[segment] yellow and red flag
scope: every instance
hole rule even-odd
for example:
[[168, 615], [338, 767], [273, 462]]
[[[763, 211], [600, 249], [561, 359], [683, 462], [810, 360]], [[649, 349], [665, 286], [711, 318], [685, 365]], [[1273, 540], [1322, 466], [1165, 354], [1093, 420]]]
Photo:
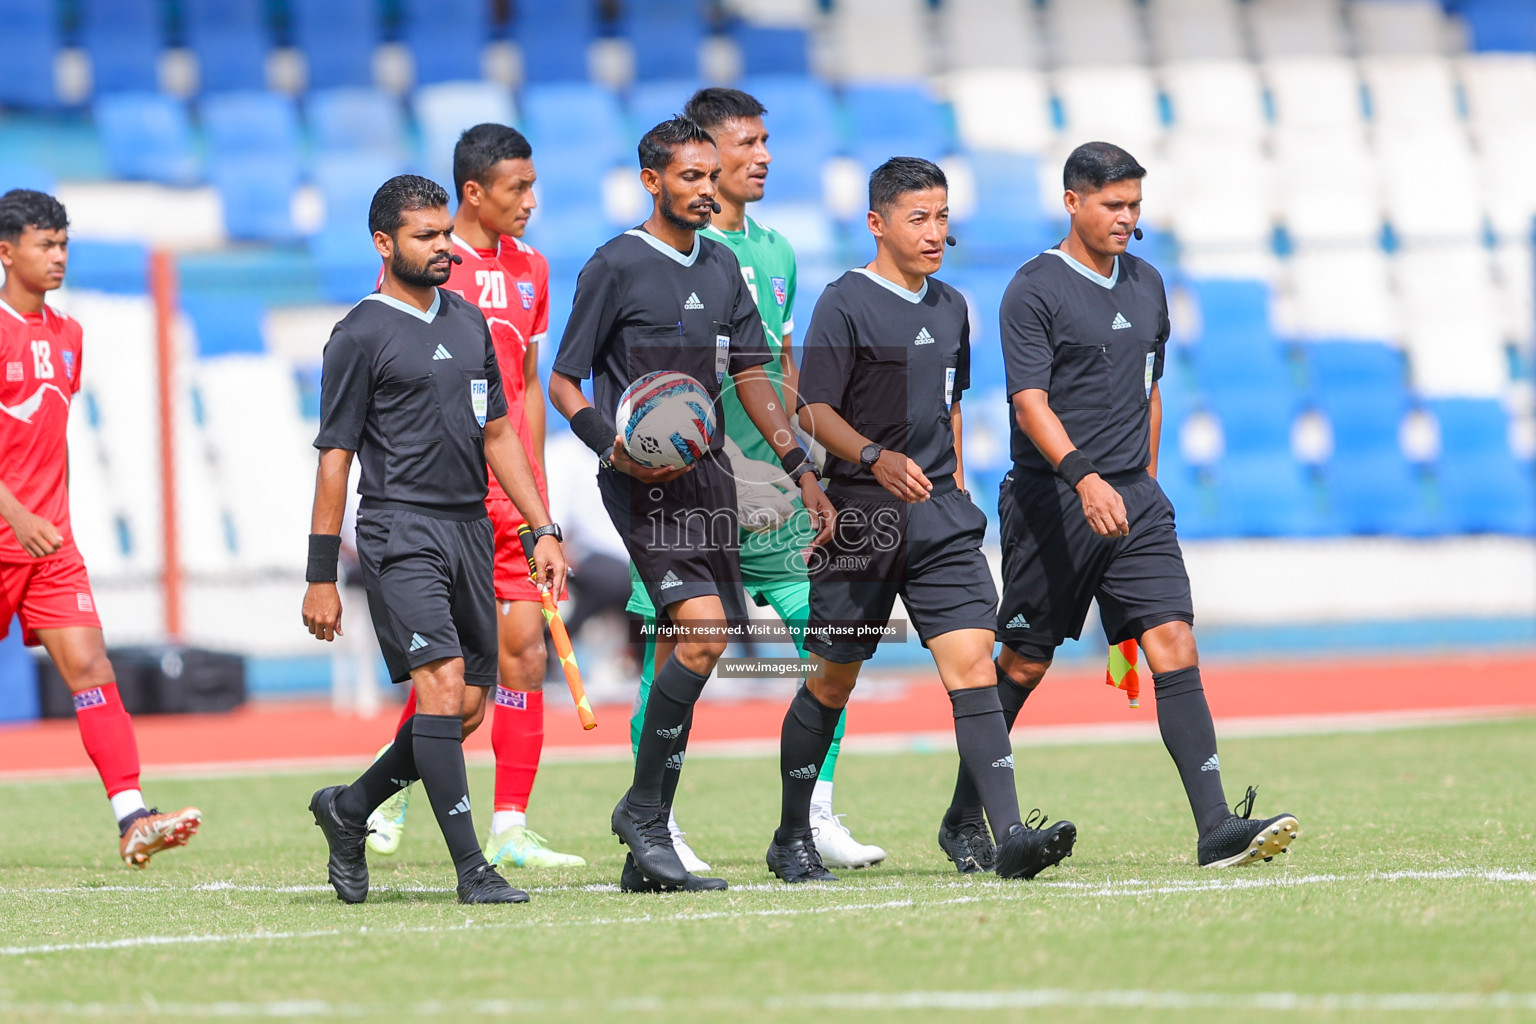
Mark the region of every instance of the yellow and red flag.
[[1139, 681], [1138, 666], [1139, 650], [1136, 640], [1129, 640], [1109, 646], [1105, 684], [1125, 690], [1130, 708], [1134, 709], [1139, 707]]

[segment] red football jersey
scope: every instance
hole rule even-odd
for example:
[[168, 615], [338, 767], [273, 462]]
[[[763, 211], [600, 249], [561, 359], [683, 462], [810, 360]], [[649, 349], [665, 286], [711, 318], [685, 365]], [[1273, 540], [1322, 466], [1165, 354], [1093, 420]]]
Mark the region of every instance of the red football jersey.
[[[525, 413], [526, 391], [523, 360], [529, 345], [544, 342], [549, 320], [548, 261], [530, 246], [511, 236], [501, 236], [497, 250], [479, 250], [455, 235], [454, 242], [463, 262], [454, 266], [445, 287], [478, 305], [487, 319], [497, 355], [509, 417], [524, 442], [542, 493], [545, 489], [543, 470], [536, 459]], [[493, 498], [503, 495], [493, 476], [490, 480]]]
[[[0, 387], [0, 478], [25, 508], [55, 524], [65, 541], [62, 552], [72, 545], [68, 494], [67, 425], [72, 397], [78, 392], [81, 372], [82, 330], [75, 320], [47, 306], [38, 314], [20, 314], [0, 300], [0, 364], [5, 372]], [[19, 544], [11, 529], [0, 520], [0, 563], [35, 562]]]

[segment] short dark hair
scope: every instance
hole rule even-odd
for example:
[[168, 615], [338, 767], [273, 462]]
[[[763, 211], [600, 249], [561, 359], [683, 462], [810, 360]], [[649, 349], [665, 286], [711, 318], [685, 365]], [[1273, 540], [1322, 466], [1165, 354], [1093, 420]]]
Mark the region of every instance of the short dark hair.
[[708, 87], [697, 91], [689, 100], [683, 109], [685, 115], [707, 130], [712, 130], [727, 120], [760, 117], [768, 111], [754, 96], [743, 91], [725, 87]]
[[42, 192], [25, 189], [13, 189], [0, 196], [0, 239], [15, 243], [29, 226], [46, 231], [68, 229], [68, 219], [64, 206], [52, 196]]
[[707, 142], [713, 146], [715, 140], [698, 122], [685, 115], [679, 115], [653, 126], [641, 139], [638, 146], [639, 167], [661, 172], [669, 165], [677, 149], [681, 146], [691, 143]]
[[384, 232], [392, 236], [398, 231], [404, 220], [403, 214], [408, 211], [446, 207], [450, 201], [446, 191], [436, 182], [418, 175], [402, 174], [388, 179], [376, 192], [371, 202], [369, 213], [369, 232]]
[[466, 183], [472, 180], [487, 188], [490, 184], [489, 176], [495, 165], [505, 160], [529, 159], [532, 155], [532, 149], [526, 138], [514, 128], [496, 123], [483, 123], [463, 131], [455, 147], [453, 169], [456, 197], [462, 201]]
[[939, 187], [948, 188], [947, 177], [937, 165], [926, 159], [911, 157], [892, 157], [876, 168], [869, 178], [869, 209], [884, 215], [901, 194]]
[[1141, 179], [1147, 172], [1127, 151], [1110, 143], [1094, 141], [1083, 144], [1074, 149], [1065, 162], [1063, 173], [1064, 189], [1082, 194], [1096, 192], [1111, 184], [1124, 180]]

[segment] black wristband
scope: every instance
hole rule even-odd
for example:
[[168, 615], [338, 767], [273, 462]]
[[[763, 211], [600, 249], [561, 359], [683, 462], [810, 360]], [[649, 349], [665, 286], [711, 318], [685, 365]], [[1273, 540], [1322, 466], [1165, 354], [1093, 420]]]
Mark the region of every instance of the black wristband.
[[1090, 459], [1080, 450], [1074, 449], [1062, 458], [1056, 468], [1056, 474], [1075, 489], [1081, 480], [1088, 475], [1098, 473], [1097, 469]]
[[306, 582], [312, 583], [323, 582], [336, 582], [338, 578], [338, 564], [341, 541], [340, 535], [310, 533], [309, 538]]
[[580, 410], [571, 418], [570, 423], [573, 433], [595, 453], [601, 456], [604, 452], [613, 447], [616, 434], [614, 428], [596, 408], [589, 406]]
[[806, 462], [808, 457], [803, 448], [797, 446], [792, 448], [780, 457], [781, 467], [785, 474], [794, 478], [796, 469]]

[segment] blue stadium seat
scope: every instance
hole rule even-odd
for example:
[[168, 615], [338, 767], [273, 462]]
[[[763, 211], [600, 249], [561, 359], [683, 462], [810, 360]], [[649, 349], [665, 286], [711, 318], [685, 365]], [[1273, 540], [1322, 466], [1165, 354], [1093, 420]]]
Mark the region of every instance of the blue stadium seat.
[[1216, 468], [1216, 491], [1223, 534], [1234, 536], [1257, 537], [1311, 536], [1321, 532], [1321, 523], [1313, 505], [1310, 488], [1304, 472], [1288, 454], [1281, 455], [1227, 456]]
[[0, 194], [15, 189], [28, 189], [52, 194], [56, 186], [56, 179], [50, 171], [40, 165], [24, 162], [0, 161]]
[[416, 81], [419, 85], [453, 81], [472, 81], [481, 79], [480, 50], [490, 37], [489, 4], [484, 0], [407, 0], [402, 4], [403, 40], [413, 55]]
[[587, 54], [589, 45], [598, 32], [593, 4], [587, 0], [557, 4], [518, 4], [512, 33], [522, 54], [523, 74], [525, 83], [568, 82], [586, 81], [589, 73]]
[[240, 353], [260, 353], [266, 350], [261, 327], [266, 305], [254, 298], [222, 292], [217, 294], [183, 294], [181, 301], [183, 311], [191, 321], [195, 331], [198, 354], [201, 358]]
[[201, 117], [211, 159], [227, 159], [249, 156], [280, 157], [297, 163], [300, 155], [301, 136], [297, 112], [292, 99], [277, 92], [225, 92], [209, 97], [201, 103]]
[[630, 42], [634, 56], [635, 77], [638, 81], [690, 79], [700, 75], [699, 50], [705, 35], [705, 25], [697, 3], [641, 3], [631, 0], [620, 23], [621, 34]]
[[[528, 241], [549, 259], [553, 274], [573, 279], [596, 249], [616, 234], [607, 221], [602, 211], [594, 206], [543, 212], [530, 222]], [[561, 316], [568, 315], [568, 308]]]
[[531, 86], [524, 90], [522, 101], [525, 131], [534, 149], [536, 162], [541, 152], [559, 148], [583, 152], [592, 161], [606, 166], [624, 158], [633, 144], [617, 102], [612, 93], [598, 86], [572, 83]]
[[1512, 457], [1509, 446], [1509, 419], [1501, 403], [1495, 399], [1437, 399], [1427, 402], [1429, 411], [1435, 416], [1439, 427], [1442, 459], [1453, 461], [1478, 460], [1488, 458]]
[[380, 259], [373, 247], [368, 225], [368, 210], [374, 193], [383, 182], [403, 170], [399, 162], [377, 154], [336, 154], [317, 158], [314, 179], [325, 205], [326, 219], [322, 229], [311, 241], [311, 250], [319, 273], [322, 293], [331, 301], [354, 302], [373, 289], [380, 267]]
[[290, 242], [296, 237], [292, 217], [292, 197], [300, 182], [300, 165], [294, 157], [247, 154], [238, 156], [210, 159], [209, 179], [221, 195], [226, 232], [232, 240]]
[[194, 183], [199, 178], [199, 166], [193, 143], [192, 129], [185, 102], [171, 97], [149, 93], [119, 93], [101, 97], [95, 104], [96, 125], [111, 173], [116, 177], [181, 185]]
[[1005, 373], [999, 334], [998, 312], [1004, 293], [1014, 274], [1014, 270], [988, 267], [968, 267], [951, 272], [941, 271], [940, 278], [961, 289], [967, 297], [971, 316], [971, 375], [973, 386], [990, 386], [1005, 387]]
[[837, 151], [840, 137], [838, 115], [832, 94], [824, 83], [814, 78], [794, 76], [765, 76], [741, 80], [738, 87], [757, 98], [768, 110], [765, 120], [771, 134], [770, 147], [777, 157], [815, 165], [819, 179], [821, 163]]
[[1269, 319], [1271, 288], [1262, 281], [1215, 279], [1189, 281], [1189, 289], [1200, 309], [1202, 326], [1201, 343], [1209, 340], [1221, 345], [1232, 343], [1243, 345], [1253, 344], [1258, 339], [1273, 341], [1274, 336]]
[[1443, 399], [1428, 403], [1440, 426], [1441, 455], [1437, 468], [1441, 506], [1450, 526], [1460, 532], [1492, 532], [1522, 534], [1536, 533], [1536, 477], [1530, 464], [1517, 461], [1509, 447], [1509, 420], [1497, 400]]
[[1440, 532], [1426, 502], [1425, 490], [1413, 468], [1401, 454], [1376, 452], [1368, 454], [1337, 453], [1328, 465], [1327, 478], [1331, 512], [1336, 529], [1349, 534], [1423, 536]]
[[1296, 413], [1296, 403], [1288, 389], [1272, 387], [1254, 390], [1231, 389], [1209, 392], [1208, 401], [1212, 412], [1221, 424], [1226, 458], [1260, 457], [1291, 460], [1291, 432]]
[[634, 137], [638, 140], [639, 136], [656, 124], [682, 112], [685, 102], [704, 84], [696, 79], [662, 81], [638, 82], [630, 91], [627, 104]]
[[1222, 528], [1212, 489], [1203, 483], [1195, 469], [1186, 463], [1179, 452], [1176, 439], [1165, 433], [1165, 443], [1160, 453], [1157, 480], [1174, 508], [1177, 531], [1182, 539], [1202, 539], [1221, 535]]
[[491, 82], [443, 82], [421, 87], [414, 93], [413, 104], [421, 137], [421, 151], [427, 174], [452, 192], [452, 156], [455, 145], [463, 131], [477, 124], [491, 122], [511, 125], [516, 123], [516, 114], [510, 90]]
[[381, 37], [378, 3], [374, 0], [290, 0], [294, 44], [306, 57], [308, 86], [310, 90], [349, 86], [366, 86], [372, 83], [372, 57]]
[[809, 51], [809, 37], [803, 29], [775, 27], [740, 23], [729, 32], [742, 54], [744, 74], [748, 76], [771, 75], [791, 75], [802, 76], [810, 74]]
[[91, 62], [93, 89], [96, 94], [124, 91], [154, 91], [157, 87], [157, 60], [164, 44], [164, 28], [160, 4], [154, 0], [81, 0], [81, 43]]
[[308, 119], [313, 147], [320, 153], [369, 152], [399, 159], [405, 152], [405, 128], [402, 110], [396, 99], [376, 89], [356, 87], [342, 87], [311, 92], [308, 104]]
[[1526, 0], [1460, 0], [1460, 13], [1471, 29], [1473, 49], [1481, 51], [1529, 52], [1536, 49], [1536, 5]]
[[1315, 394], [1341, 401], [1356, 395], [1393, 395], [1401, 402], [1406, 402], [1406, 367], [1401, 352], [1382, 343], [1333, 341], [1308, 345], [1305, 350], [1311, 386]]
[[562, 147], [536, 150], [535, 165], [538, 176], [536, 192], [541, 207], [534, 215], [535, 219], [542, 219], [547, 214], [573, 207], [594, 207], [601, 209], [603, 180], [609, 168], [594, 161], [581, 152]]
[[146, 293], [149, 252], [147, 247], [139, 243], [97, 241], [86, 239], [71, 239], [68, 281], [74, 289], [138, 295]]
[[61, 42], [54, 5], [33, 0], [0, 0], [0, 24], [5, 26], [5, 70], [0, 76], [0, 106], [48, 108], [58, 105], [58, 97], [55, 88], [54, 64]]
[[188, 44], [198, 60], [200, 89], [204, 92], [239, 90], [258, 90], [265, 87], [265, 62], [271, 43], [265, 7], [261, 0], [182, 0], [181, 6]]
[[[976, 190], [975, 213], [955, 232], [963, 241], [966, 257], [1008, 263], [1016, 263], [1021, 253], [1037, 252], [1049, 247], [1058, 240], [1051, 223], [1040, 210], [1037, 194], [1037, 161], [1032, 157], [1017, 154], [979, 151], [969, 154]], [[988, 307], [990, 313], [997, 307]]]
[[937, 160], [949, 150], [949, 133], [942, 110], [923, 85], [869, 85], [848, 87], [844, 95], [852, 136], [852, 154], [868, 171], [893, 156], [914, 156]]
[[1401, 391], [1361, 392], [1340, 397], [1324, 395], [1318, 405], [1328, 419], [1332, 432], [1335, 457], [1402, 459], [1399, 435], [1406, 409]]

